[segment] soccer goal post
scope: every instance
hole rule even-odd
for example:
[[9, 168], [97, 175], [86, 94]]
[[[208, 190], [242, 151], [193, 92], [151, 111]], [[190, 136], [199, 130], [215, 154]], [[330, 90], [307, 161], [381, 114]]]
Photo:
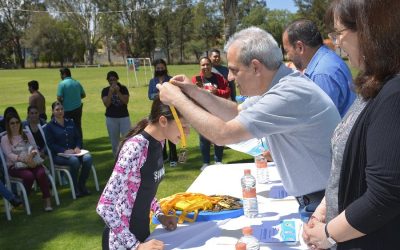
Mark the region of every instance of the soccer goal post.
[[[134, 79], [136, 86], [147, 84], [151, 78], [153, 73], [153, 69], [151, 63], [151, 59], [149, 58], [127, 58], [127, 75], [128, 89], [130, 86], [131, 78], [135, 78]], [[140, 68], [143, 68], [144, 74], [144, 79], [145, 83], [144, 84], [140, 84], [138, 78], [138, 73]]]

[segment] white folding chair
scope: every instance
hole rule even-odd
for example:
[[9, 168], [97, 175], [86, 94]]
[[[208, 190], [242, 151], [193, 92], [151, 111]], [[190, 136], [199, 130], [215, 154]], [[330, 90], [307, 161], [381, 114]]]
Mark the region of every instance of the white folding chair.
[[[27, 194], [27, 192], [23, 184], [23, 180], [21, 178], [13, 177], [8, 174], [8, 169], [3, 151], [1, 147], [0, 148], [0, 156], [3, 168], [5, 183], [4, 183], [6, 187], [10, 190], [11, 190], [11, 183], [15, 183], [17, 185], [17, 189], [19, 193], [22, 193], [23, 201], [24, 199], [24, 204], [27, 215], [31, 215], [31, 213], [29, 201]], [[3, 135], [4, 136], [7, 134], [4, 132], [0, 134], [0, 142]], [[7, 202], [6, 208], [8, 205], [8, 209], [10, 209], [11, 205]]]
[[[56, 204], [58, 207], [60, 204], [60, 202], [58, 193], [55, 182], [55, 179], [52, 174], [44, 164], [43, 165], [45, 169], [45, 172], [51, 184], [52, 188], [52, 195], [54, 196]], [[25, 133], [29, 133], [32, 134], [32, 132], [29, 127], [30, 126], [26, 126], [24, 130]], [[40, 124], [38, 127], [40, 128]], [[43, 134], [42, 135], [43, 137]]]
[[[69, 170], [69, 166], [65, 165], [60, 165], [54, 164], [52, 154], [48, 146], [46, 137], [43, 129], [46, 127], [46, 124], [42, 125], [44, 126], [39, 126], [39, 129], [43, 137], [48, 154], [51, 167], [51, 172], [55, 180], [55, 173], [57, 170], [57, 174], [59, 181], [60, 185], [62, 185], [61, 181], [61, 177], [60, 173], [63, 172], [67, 176], [69, 184], [71, 189], [72, 197], [74, 199], [76, 199], [75, 189], [73, 184], [72, 177]], [[91, 169], [93, 174], [96, 190], [96, 191], [100, 191], [99, 186], [96, 170], [93, 164], [92, 163]]]

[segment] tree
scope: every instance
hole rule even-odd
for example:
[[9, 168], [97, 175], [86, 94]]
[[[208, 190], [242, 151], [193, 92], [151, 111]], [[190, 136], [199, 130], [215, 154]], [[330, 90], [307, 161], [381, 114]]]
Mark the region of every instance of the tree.
[[[25, 66], [25, 57], [24, 48], [21, 40], [28, 25], [30, 21], [31, 16], [31, 12], [29, 10], [33, 10], [34, 6], [38, 4], [37, 1], [28, 1], [10, 0], [6, 1], [2, 0], [0, 3], [0, 17], [2, 21], [6, 24], [9, 32], [5, 34], [9, 35], [8, 39], [11, 43], [16, 60], [16, 64], [23, 69]], [[29, 11], [19, 11], [21, 10], [27, 10]]]
[[189, 45], [189, 49], [195, 54], [197, 61], [203, 52], [210, 50], [210, 48], [219, 46], [221, 42], [222, 34], [223, 22], [221, 13], [217, 11], [209, 11], [218, 9], [218, 5], [216, 2], [209, 0], [201, 0], [193, 9], [193, 35], [191, 41]]
[[326, 37], [327, 33], [326, 34], [327, 31], [324, 23], [324, 19], [327, 8], [330, 1], [328, 0], [294, 0], [295, 4], [298, 8], [298, 13], [299, 17], [309, 19], [316, 23], [323, 37]]
[[61, 11], [62, 16], [65, 16], [79, 33], [80, 37], [84, 43], [86, 47], [86, 63], [93, 64], [94, 62], [94, 55], [97, 49], [97, 47], [102, 38], [102, 34], [99, 31], [99, 21], [101, 17], [99, 13], [98, 8], [95, 1], [88, 0], [49, 0], [48, 5], [53, 7]]
[[1, 33], [0, 40], [0, 68], [8, 68], [12, 66], [13, 64], [12, 58], [13, 52], [13, 46], [11, 40], [9, 39], [11, 36], [8, 26], [4, 23], [0, 21], [0, 35]]
[[184, 53], [186, 45], [190, 40], [192, 33], [193, 29], [193, 25], [192, 21], [193, 17], [191, 4], [189, 0], [177, 0], [176, 4], [177, 4], [176, 10], [174, 12], [174, 18], [172, 24], [174, 28], [173, 33], [175, 38], [176, 38], [175, 42], [178, 49], [179, 63], [183, 63], [184, 59]]
[[156, 20], [156, 30], [157, 28], [156, 36], [157, 44], [164, 49], [165, 49], [167, 56], [167, 63], [170, 64], [171, 62], [171, 51], [173, 47], [173, 30], [171, 26], [171, 25], [174, 15], [172, 8], [173, 4], [173, 0], [168, 0], [163, 2], [163, 5], [160, 1], [160, 9], [158, 13], [158, 17]]
[[230, 36], [235, 33], [237, 24], [238, 22], [238, 0], [223, 0], [223, 4], [224, 24], [224, 38], [226, 42]]

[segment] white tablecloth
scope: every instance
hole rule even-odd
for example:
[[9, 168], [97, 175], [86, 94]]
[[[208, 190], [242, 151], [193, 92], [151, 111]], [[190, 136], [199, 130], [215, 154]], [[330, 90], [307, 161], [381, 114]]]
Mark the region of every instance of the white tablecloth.
[[[269, 198], [269, 190], [282, 186], [279, 175], [273, 164], [270, 164], [269, 171], [271, 184], [257, 184], [257, 197], [259, 205], [259, 216], [256, 218], [248, 218], [244, 216], [220, 221], [210, 221], [179, 225], [175, 231], [171, 232], [166, 231], [160, 226], [156, 228], [150, 237], [163, 241], [165, 244], [165, 249], [207, 249], [211, 250], [228, 249], [233, 249], [237, 241], [242, 235], [241, 229], [246, 226], [257, 225], [261, 225], [263, 221], [270, 221], [299, 218], [298, 212], [298, 204], [293, 197], [287, 197], [284, 199], [275, 199]], [[229, 195], [241, 198], [242, 194], [240, 180], [243, 175], [243, 169], [250, 168], [254, 177], [256, 173], [256, 168], [254, 163], [240, 164], [212, 165], [206, 168], [196, 179], [188, 189], [187, 192], [196, 192], [206, 194]], [[297, 245], [289, 245], [282, 243], [261, 243], [261, 249], [308, 249], [302, 239]]]

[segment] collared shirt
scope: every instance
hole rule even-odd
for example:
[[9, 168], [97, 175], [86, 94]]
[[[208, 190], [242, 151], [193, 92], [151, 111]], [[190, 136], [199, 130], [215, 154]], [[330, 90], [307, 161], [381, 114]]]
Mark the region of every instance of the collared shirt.
[[324, 190], [329, 176], [331, 164], [331, 153], [330, 140], [333, 132], [340, 119], [340, 115], [330, 98], [308, 78], [297, 71], [293, 71], [282, 64], [272, 80], [269, 90], [261, 96], [249, 97], [242, 105], [242, 110], [235, 119], [241, 123], [256, 139], [265, 137], [285, 188], [290, 195], [299, 196], [319, 191]]
[[85, 92], [80, 82], [70, 77], [66, 77], [61, 81], [59, 82], [57, 92], [57, 96], [63, 98], [63, 106], [65, 111], [71, 111], [76, 109], [80, 107], [82, 103], [81, 100], [83, 95], [84, 96], [85, 96]]
[[64, 126], [60, 125], [54, 118], [45, 126], [45, 134], [48, 145], [53, 155], [60, 153], [64, 153], [66, 149], [82, 148], [82, 140], [79, 132], [72, 119], [64, 119]]
[[341, 117], [343, 117], [354, 101], [356, 96], [352, 88], [352, 75], [346, 63], [333, 51], [324, 45], [323, 45], [316, 52], [305, 70], [304, 74], [317, 84], [332, 100], [340, 113]]

